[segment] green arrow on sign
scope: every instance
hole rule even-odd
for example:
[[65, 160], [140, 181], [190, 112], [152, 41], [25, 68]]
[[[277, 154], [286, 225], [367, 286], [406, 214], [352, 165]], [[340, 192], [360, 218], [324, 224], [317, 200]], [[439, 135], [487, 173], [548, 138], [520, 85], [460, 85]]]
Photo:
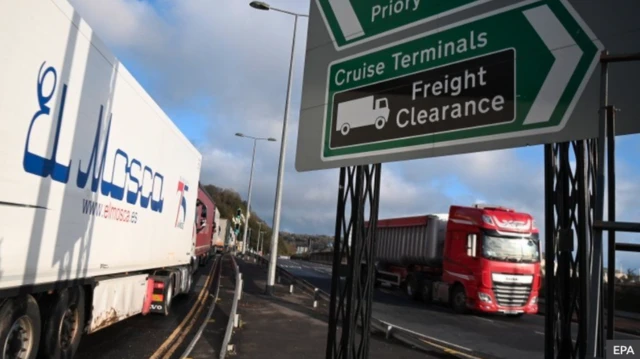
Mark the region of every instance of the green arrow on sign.
[[334, 62], [329, 67], [322, 156], [323, 160], [365, 157], [383, 153], [400, 153], [405, 151], [464, 143], [471, 144], [494, 139], [536, 136], [562, 129], [595, 68], [602, 46], [569, 5], [561, 0], [530, 0], [424, 34]]
[[491, 1], [490, 0], [346, 0], [316, 0], [335, 46], [338, 50], [381, 37], [398, 31], [434, 20], [439, 17], [451, 14]]

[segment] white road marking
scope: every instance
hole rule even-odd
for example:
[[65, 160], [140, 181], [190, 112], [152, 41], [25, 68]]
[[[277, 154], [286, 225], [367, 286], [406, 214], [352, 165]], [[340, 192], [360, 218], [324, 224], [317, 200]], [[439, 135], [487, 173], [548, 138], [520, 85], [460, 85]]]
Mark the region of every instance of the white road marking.
[[440, 339], [428, 336], [424, 334], [410, 330], [411, 329], [404, 328], [395, 324], [394, 324], [384, 321], [381, 320], [381, 322], [389, 326], [391, 326], [410, 333], [420, 337], [426, 338], [435, 341], [442, 343], [459, 348], [463, 350], [471, 352], [472, 350], [468, 348]]

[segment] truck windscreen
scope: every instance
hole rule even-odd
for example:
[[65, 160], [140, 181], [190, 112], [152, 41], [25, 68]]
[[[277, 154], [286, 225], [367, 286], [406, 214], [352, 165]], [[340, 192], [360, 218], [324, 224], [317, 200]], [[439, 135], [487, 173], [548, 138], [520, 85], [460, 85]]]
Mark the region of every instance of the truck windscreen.
[[501, 261], [520, 262], [532, 263], [540, 261], [540, 258], [538, 238], [532, 237], [507, 237], [483, 234], [482, 248], [483, 256], [488, 259]]

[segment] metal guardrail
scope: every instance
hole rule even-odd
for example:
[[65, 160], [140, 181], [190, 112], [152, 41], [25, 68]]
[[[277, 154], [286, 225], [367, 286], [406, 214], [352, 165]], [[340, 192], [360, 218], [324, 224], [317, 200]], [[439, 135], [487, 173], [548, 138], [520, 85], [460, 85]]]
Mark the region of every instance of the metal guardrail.
[[[276, 281], [280, 282], [282, 277], [286, 278], [290, 284], [297, 286], [304, 291], [306, 291], [314, 297], [314, 301], [321, 299], [328, 301], [330, 300], [330, 295], [315, 286], [307, 281], [294, 275], [283, 268], [277, 265], [276, 270]], [[264, 257], [251, 253], [247, 253], [250, 255], [256, 260], [256, 262], [262, 265], [268, 265], [268, 260]]]
[[[490, 358], [487, 355], [474, 352], [470, 349], [465, 350], [433, 338], [376, 318], [372, 316], [371, 323], [370, 332], [384, 334], [386, 339], [392, 338], [401, 342], [407, 345], [415, 347], [425, 351], [431, 352], [434, 347], [454, 356], [467, 359], [473, 359]], [[277, 268], [277, 274], [282, 277], [286, 277], [289, 282], [298, 287], [311, 293], [314, 299], [314, 308], [318, 299], [330, 301], [330, 297], [329, 293], [323, 291], [307, 281], [294, 275], [278, 265]], [[247, 253], [255, 258], [257, 262], [263, 265], [268, 265], [268, 260], [261, 256], [251, 253]], [[358, 320], [357, 326], [362, 327], [361, 322]]]
[[[636, 321], [640, 321], [640, 313], [621, 311], [616, 310], [615, 313], [615, 318], [618, 318], [631, 320]], [[539, 298], [538, 300], [538, 304], [539, 308], [544, 309], [545, 302], [545, 298]], [[539, 312], [540, 315], [544, 315], [544, 312]]]
[[[627, 319], [636, 321], [640, 321], [640, 313], [628, 312], [616, 310], [615, 313], [615, 317], [618, 318]], [[323, 260], [315, 259], [308, 259], [302, 258], [298, 260], [300, 260], [315, 263], [329, 265], [333, 262]], [[540, 308], [544, 308], [545, 299], [540, 297], [538, 303]], [[538, 315], [544, 315], [544, 312], [539, 312]]]
[[241, 298], [243, 283], [242, 274], [236, 261], [234, 255], [230, 255], [233, 265], [235, 276], [235, 287], [233, 300], [231, 309], [221, 348], [219, 359], [225, 359], [228, 348], [230, 343], [234, 328], [237, 328], [239, 324], [239, 316], [237, 313], [238, 302]]

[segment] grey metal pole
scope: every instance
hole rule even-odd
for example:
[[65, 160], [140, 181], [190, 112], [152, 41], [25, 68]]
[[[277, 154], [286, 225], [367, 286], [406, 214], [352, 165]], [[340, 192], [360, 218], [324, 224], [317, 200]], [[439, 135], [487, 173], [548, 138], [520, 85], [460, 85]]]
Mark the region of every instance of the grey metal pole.
[[248, 246], [247, 241], [247, 235], [249, 224], [251, 205], [252, 181], [254, 166], [256, 150], [257, 139], [254, 139], [253, 151], [252, 158], [250, 174], [249, 183], [246, 214], [246, 219], [243, 234], [243, 249], [242, 254], [245, 254]]
[[257, 253], [259, 249], [259, 248], [261, 233], [262, 222], [259, 223], [259, 228], [258, 232], [257, 239], [255, 246], [255, 249]]
[[264, 233], [265, 235], [266, 231], [261, 231], [260, 234], [260, 253], [261, 251], [264, 255], [263, 251], [264, 247], [263, 249], [264, 243]]
[[287, 136], [287, 124], [289, 112], [289, 106], [291, 95], [292, 76], [294, 61], [294, 55], [298, 15], [294, 15], [294, 25], [290, 59], [285, 107], [281, 145], [278, 174], [276, 188], [276, 195], [274, 207], [271, 247], [267, 282], [265, 292], [270, 296], [273, 292], [273, 287], [275, 282], [276, 262], [277, 258], [278, 238], [279, 234], [283, 179], [285, 166], [285, 160]]
[[258, 234], [256, 246], [256, 253], [258, 253], [259, 255], [260, 249], [261, 238], [262, 234], [261, 231], [259, 231]]

